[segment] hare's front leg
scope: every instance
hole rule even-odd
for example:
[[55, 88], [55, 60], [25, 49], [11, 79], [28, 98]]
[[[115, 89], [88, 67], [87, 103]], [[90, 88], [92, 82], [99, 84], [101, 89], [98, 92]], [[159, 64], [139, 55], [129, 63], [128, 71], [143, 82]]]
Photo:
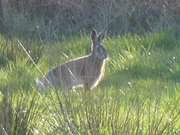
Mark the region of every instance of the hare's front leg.
[[94, 84], [94, 80], [86, 80], [84, 83], [84, 89], [87, 90], [91, 90]]
[[89, 91], [90, 89], [91, 91], [91, 85], [89, 83], [85, 83], [84, 85], [84, 89]]

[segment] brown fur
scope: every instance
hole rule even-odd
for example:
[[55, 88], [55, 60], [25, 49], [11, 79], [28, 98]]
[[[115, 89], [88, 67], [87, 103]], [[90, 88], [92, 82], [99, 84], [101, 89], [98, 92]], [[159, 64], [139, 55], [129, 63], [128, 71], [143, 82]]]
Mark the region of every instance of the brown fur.
[[[75, 59], [63, 64], [56, 67], [49, 71], [46, 76], [39, 81], [40, 86], [41, 88], [45, 88], [51, 85], [52, 86], [58, 88], [67, 89], [71, 89], [78, 86], [82, 86], [86, 89], [91, 89], [97, 86], [102, 77], [102, 76], [104, 72], [105, 62], [107, 55], [105, 50], [100, 44], [100, 39], [99, 41], [97, 40], [98, 38], [96, 34], [97, 33], [92, 33], [92, 51], [89, 55], [79, 58]], [[99, 55], [97, 51], [95, 55], [95, 52], [96, 50], [93, 48], [97, 46], [103, 48]], [[101, 57], [101, 58], [98, 58], [98, 55]], [[103, 57], [100, 55], [103, 55]]]

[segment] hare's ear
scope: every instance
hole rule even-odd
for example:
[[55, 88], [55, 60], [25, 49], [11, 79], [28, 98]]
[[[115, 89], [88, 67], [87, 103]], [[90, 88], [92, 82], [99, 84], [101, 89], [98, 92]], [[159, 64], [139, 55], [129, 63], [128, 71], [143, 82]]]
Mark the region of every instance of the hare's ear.
[[95, 29], [93, 29], [91, 33], [91, 38], [93, 42], [96, 41], [97, 37], [97, 33]]
[[105, 33], [100, 33], [98, 36], [98, 41], [102, 41], [104, 38], [105, 37]]

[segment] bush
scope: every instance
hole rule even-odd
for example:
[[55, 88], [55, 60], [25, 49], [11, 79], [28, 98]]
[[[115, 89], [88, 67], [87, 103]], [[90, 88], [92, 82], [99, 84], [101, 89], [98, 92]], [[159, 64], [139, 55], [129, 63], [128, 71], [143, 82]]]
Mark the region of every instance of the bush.
[[3, 18], [7, 28], [11, 34], [13, 33], [17, 35], [17, 32], [22, 33], [19, 35], [23, 36], [28, 35], [28, 38], [33, 37], [45, 39], [58, 39], [59, 35], [68, 35], [76, 32], [90, 30], [93, 26], [99, 30], [103, 30], [105, 29], [109, 31], [109, 33], [116, 34], [123, 34], [129, 32], [141, 33], [148, 32], [158, 31], [164, 29], [178, 27], [180, 23], [179, 10], [178, 4], [180, 4], [178, 0], [173, 0], [173, 2], [168, 0], [129, 0], [125, 1], [121, 0], [88, 0], [84, 1], [78, 0], [74, 1], [68, 0], [50, 0], [52, 1], [46, 0], [43, 1], [39, 0], [31, 0], [27, 1], [23, 0], [9, 0], [7, 4], [2, 6], [4, 10]]

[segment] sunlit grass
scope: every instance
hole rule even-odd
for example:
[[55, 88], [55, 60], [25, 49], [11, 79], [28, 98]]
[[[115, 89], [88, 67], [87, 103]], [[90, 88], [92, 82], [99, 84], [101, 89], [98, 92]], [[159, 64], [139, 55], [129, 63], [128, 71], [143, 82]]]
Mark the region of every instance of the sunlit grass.
[[[9, 53], [6, 55], [8, 61], [2, 62], [0, 72], [0, 119], [6, 114], [10, 121], [0, 121], [0, 133], [6, 131], [7, 133], [35, 135], [81, 134], [102, 134], [106, 135], [113, 134], [137, 134], [141, 135], [146, 134], [152, 135], [170, 134], [175, 135], [180, 133], [180, 58], [180, 41], [174, 37], [173, 32], [159, 32], [161, 33], [150, 34], [142, 36], [136, 35], [128, 35], [120, 37], [108, 37], [104, 42], [105, 46], [109, 52], [110, 58], [107, 62], [106, 67], [105, 76], [101, 83], [95, 90], [88, 92], [78, 88], [76, 91], [62, 92], [62, 90], [49, 90], [42, 92], [36, 90], [35, 79], [42, 76], [30, 62], [24, 52], [17, 47], [11, 55], [12, 50], [4, 51], [5, 40], [1, 36], [0, 48], [0, 52]], [[50, 68], [73, 58], [85, 55], [89, 51], [90, 45], [90, 41], [88, 35], [83, 35], [79, 37], [73, 37], [69, 39], [57, 42], [44, 44], [43, 49], [36, 47], [39, 43], [31, 41], [22, 42], [25, 47], [32, 51], [31, 54], [37, 56], [32, 58], [40, 57], [37, 64], [44, 74]], [[15, 39], [10, 42], [15, 48], [17, 44]], [[1, 108], [5, 108], [12, 111], [8, 113]], [[39, 49], [43, 53], [36, 54]], [[15, 59], [10, 58], [15, 57]]]

